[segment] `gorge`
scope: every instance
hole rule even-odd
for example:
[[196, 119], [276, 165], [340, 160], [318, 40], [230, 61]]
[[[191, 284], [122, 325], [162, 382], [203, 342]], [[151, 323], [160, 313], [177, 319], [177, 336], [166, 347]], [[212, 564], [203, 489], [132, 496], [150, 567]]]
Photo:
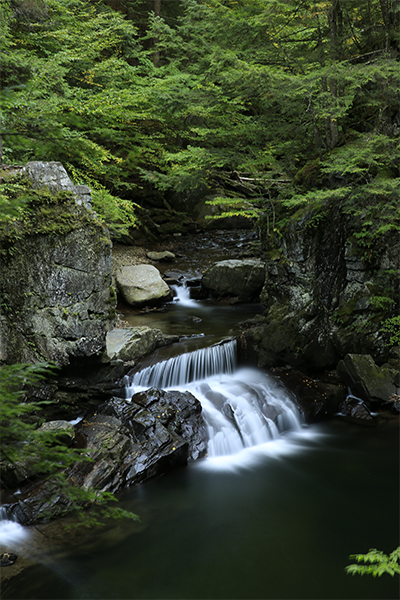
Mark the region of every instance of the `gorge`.
[[[28, 599], [119, 598], [224, 599], [267, 598], [398, 599], [399, 547], [400, 289], [400, 106], [399, 102], [400, 12], [395, 0], [328, 0], [324, 2], [250, 0], [0, 0], [0, 570], [2, 598]], [[345, 566], [374, 547], [390, 557], [371, 567]]]
[[[396, 500], [399, 486], [392, 474], [397, 472], [398, 417], [393, 403], [388, 405], [376, 399], [353, 397], [331, 369], [319, 370], [319, 381], [315, 379], [315, 364], [303, 373], [304, 363], [270, 365], [269, 373], [255, 369], [254, 349], [249, 342], [262, 325], [265, 305], [223, 298], [191, 299], [207, 265], [238, 258], [248, 247], [252, 232], [227, 231], [175, 243], [175, 262], [157, 265], [166, 280], [174, 279], [175, 298], [160, 308], [141, 309], [119, 303], [121, 332], [141, 332], [149, 350], [131, 350], [121, 359], [115, 357], [109, 363], [100, 355], [85, 374], [76, 362], [64, 368], [64, 374], [47, 388], [51, 398], [63, 396], [63, 408], [53, 409], [53, 415], [75, 421], [76, 436], [103, 446], [88, 479], [118, 493], [121, 504], [139, 514], [144, 524], [107, 525], [104, 535], [99, 531], [78, 538], [53, 524], [40, 526], [52, 536], [48, 542], [33, 530], [22, 529], [8, 520], [14, 514], [23, 524], [40, 520], [40, 511], [26, 519], [16, 505], [5, 514], [10, 541], [28, 564], [19, 578], [6, 580], [3, 587], [7, 597], [132, 597], [132, 585], [138, 597], [261, 597], [283, 597], [287, 594], [313, 598], [345, 595], [356, 598], [380, 598], [382, 586], [357, 584], [342, 571], [349, 555], [364, 543], [386, 548], [396, 545]], [[173, 571], [163, 547], [167, 538], [173, 549], [171, 561], [179, 559], [184, 576], [176, 579], [170, 576]], [[305, 541], [316, 537], [321, 526], [327, 537], [314, 547], [333, 547], [320, 558]], [[232, 546], [237, 546], [237, 551], [250, 557], [241, 569], [238, 555], [237, 576], [226, 579], [232, 567]], [[214, 540], [215, 552], [226, 552], [226, 563], [214, 556], [218, 569], [211, 566], [213, 551], [208, 548], [202, 529]], [[380, 511], [370, 509], [369, 496], [373, 505], [386, 503], [387, 523], [382, 527]], [[159, 548], [163, 558], [145, 565], [135, 549], [138, 543], [144, 561]], [[342, 516], [357, 506], [357, 528]], [[97, 562], [109, 564], [107, 584], [99, 572]], [[384, 583], [386, 597], [395, 597], [395, 582]], [[289, 559], [292, 573], [291, 583], [282, 583]], [[308, 563], [317, 565], [309, 578], [301, 575]], [[135, 444], [145, 448], [134, 462], [131, 457]], [[156, 452], [143, 445], [146, 430]], [[137, 566], [134, 584], [130, 577], [132, 559]], [[357, 469], [359, 473], [349, 493], [349, 483]], [[116, 468], [111, 476], [106, 464], [108, 459]], [[344, 408], [354, 400], [357, 412]], [[269, 532], [268, 541], [263, 542], [260, 531]], [[276, 575], [259, 562], [275, 566]], [[32, 590], [32, 576], [41, 576]], [[165, 526], [154, 516], [164, 514]], [[323, 416], [328, 403], [330, 420]], [[279, 504], [288, 507], [283, 517]], [[117, 455], [117, 448], [124, 448], [125, 454]], [[273, 338], [260, 336], [264, 344]], [[266, 569], [268, 583], [260, 575]], [[307, 522], [308, 534], [300, 533]], [[207, 574], [204, 582], [197, 569]], [[326, 586], [333, 576], [337, 583]], [[101, 371], [108, 375], [102, 383]], [[174, 540], [169, 527], [177, 532]]]

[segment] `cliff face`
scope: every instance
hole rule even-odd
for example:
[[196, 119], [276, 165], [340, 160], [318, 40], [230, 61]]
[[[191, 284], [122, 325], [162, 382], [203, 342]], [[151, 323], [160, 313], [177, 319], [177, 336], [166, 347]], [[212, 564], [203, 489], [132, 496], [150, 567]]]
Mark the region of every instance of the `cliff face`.
[[336, 367], [339, 360], [349, 353], [370, 354], [379, 366], [394, 358], [395, 354], [388, 343], [388, 336], [382, 327], [384, 321], [395, 314], [398, 301], [400, 242], [398, 231], [389, 231], [382, 238], [371, 253], [365, 254], [357, 243], [354, 224], [342, 210], [340, 204], [326, 206], [322, 219], [316, 220], [312, 213], [305, 214], [302, 219], [292, 222], [279, 236], [267, 238], [266, 249], [266, 279], [260, 298], [267, 308], [266, 315], [261, 322], [253, 326], [244, 333], [245, 346], [258, 355], [258, 365], [265, 367], [288, 364], [308, 371]]
[[[0, 331], [0, 360], [7, 363], [47, 360], [65, 366], [75, 357], [89, 357], [100, 355], [105, 347], [106, 334], [113, 324], [115, 311], [115, 296], [111, 287], [111, 243], [107, 233], [97, 219], [90, 207], [90, 190], [85, 186], [74, 186], [60, 163], [30, 163], [22, 170], [32, 183], [32, 189], [47, 188], [52, 197], [44, 203], [36, 202], [30, 205], [30, 220], [34, 219], [35, 225], [28, 233], [10, 241], [3, 241], [2, 266], [0, 277], [1, 294]], [[54, 211], [46, 224], [46, 211]], [[55, 225], [49, 231], [50, 222]]]

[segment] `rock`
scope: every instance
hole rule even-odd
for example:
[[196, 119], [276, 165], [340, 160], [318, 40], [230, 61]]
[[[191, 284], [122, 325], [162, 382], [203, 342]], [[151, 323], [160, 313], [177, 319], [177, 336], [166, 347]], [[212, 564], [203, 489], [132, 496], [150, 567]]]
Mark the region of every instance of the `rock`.
[[116, 297], [111, 285], [111, 243], [107, 233], [92, 211], [87, 209], [89, 203], [79, 198], [61, 163], [28, 163], [26, 173], [34, 178], [34, 185], [47, 185], [52, 190], [74, 190], [76, 201], [64, 196], [57, 205], [58, 214], [64, 217], [51, 234], [38, 232], [19, 239], [13, 246], [13, 252], [3, 254], [0, 276], [2, 295], [0, 326], [0, 343], [1, 359], [6, 363], [49, 361], [61, 366], [69, 364], [75, 357], [100, 357], [105, 345], [106, 334], [115, 318]]
[[4, 567], [5, 566], [10, 566], [14, 564], [18, 557], [16, 554], [7, 552], [5, 552], [0, 555], [0, 566]]
[[391, 396], [397, 393], [397, 389], [394, 382], [394, 374], [391, 369], [378, 367], [370, 355], [354, 354], [347, 354], [338, 364], [337, 369], [342, 379], [350, 388], [354, 394], [370, 402], [378, 401], [381, 402], [388, 402]]
[[265, 267], [264, 263], [258, 260], [250, 259], [241, 260], [233, 259], [216, 263], [205, 272], [201, 282], [203, 287], [220, 296], [236, 296], [243, 300], [248, 300], [258, 295], [263, 285], [265, 277]]
[[371, 413], [369, 409], [362, 400], [349, 396], [340, 404], [339, 411], [340, 415], [351, 421], [355, 421], [361, 424], [372, 425], [376, 425], [377, 422]]
[[37, 161], [30, 162], [21, 170], [21, 174], [27, 175], [32, 182], [34, 187], [38, 188], [42, 187], [46, 187], [51, 191], [55, 193], [62, 191], [70, 191], [73, 195], [77, 204], [85, 206], [87, 209], [91, 209], [91, 203], [92, 201], [90, 187], [83, 185], [74, 185], [70, 179], [63, 165], [59, 162], [48, 162]]
[[[171, 434], [181, 436], [188, 444], [188, 452], [187, 456], [188, 460], [196, 460], [205, 456], [207, 451], [207, 436], [205, 426], [202, 415], [202, 408], [200, 403], [190, 392], [168, 391], [153, 388], [144, 392], [140, 392], [132, 396], [130, 406], [137, 405], [147, 412], [151, 414], [153, 418], [158, 420], [169, 430]], [[117, 410], [123, 408], [124, 414], [124, 421], [131, 419], [131, 409], [119, 402]], [[137, 422], [143, 422], [144, 413], [140, 410], [140, 420]]]
[[65, 420], [56, 420], [54, 421], [49, 421], [44, 423], [39, 427], [38, 432], [42, 433], [55, 433], [58, 441], [67, 445], [71, 444], [75, 436], [75, 430], [73, 425], [69, 422]]
[[[85, 445], [92, 461], [76, 463], [67, 473], [70, 480], [87, 490], [96, 489], [117, 493], [129, 485], [141, 482], [174, 468], [186, 465], [187, 461], [205, 456], [207, 449], [206, 429], [201, 412], [201, 406], [197, 399], [188, 392], [172, 392], [153, 389], [135, 394], [130, 402], [117, 398], [98, 408], [98, 411], [81, 422], [76, 434], [85, 440]], [[32, 487], [26, 497], [17, 503], [5, 507], [10, 518], [14, 517], [23, 525], [33, 524], [53, 517], [62, 516], [68, 512], [72, 502], [49, 488], [49, 484], [44, 483]]]
[[171, 291], [169, 287], [163, 280], [158, 270], [153, 265], [138, 265], [136, 266], [129, 266], [123, 267], [117, 271], [116, 280], [119, 289], [125, 301], [130, 305], [139, 307], [148, 304], [156, 304], [171, 299]]
[[149, 259], [154, 261], [163, 262], [170, 262], [174, 260], [176, 255], [171, 252], [167, 251], [159, 252], [153, 252], [151, 251], [146, 254]]
[[347, 394], [347, 389], [333, 378], [332, 383], [313, 379], [296, 369], [286, 366], [271, 369], [271, 374], [276, 377], [291, 391], [295, 394], [298, 403], [301, 408], [307, 422], [317, 422], [333, 416], [339, 411], [339, 406], [345, 401]]
[[[248, 330], [245, 335], [247, 348], [258, 356], [258, 365], [267, 367], [288, 364], [302, 370], [331, 369], [347, 354], [370, 354], [376, 363], [381, 365], [389, 360], [389, 335], [382, 330], [382, 322], [394, 315], [394, 307], [398, 305], [400, 262], [400, 241], [397, 231], [385, 233], [374, 248], [373, 257], [369, 258], [354, 235], [363, 224], [347, 217], [345, 206], [336, 202], [326, 204], [317, 211], [305, 208], [303, 216], [291, 221], [276, 235], [270, 231], [268, 221], [260, 225], [260, 237], [265, 250], [266, 276], [259, 300], [268, 308], [264, 314], [264, 322], [257, 325], [254, 331]], [[380, 306], [376, 300], [388, 303]], [[318, 224], [314, 220], [318, 216]]]
[[106, 354], [109, 360], [113, 360], [117, 359], [125, 361], [131, 361], [143, 356], [163, 346], [179, 341], [179, 337], [177, 336], [163, 334], [161, 330], [142, 326], [143, 327], [123, 328], [112, 329], [107, 335], [106, 342]]

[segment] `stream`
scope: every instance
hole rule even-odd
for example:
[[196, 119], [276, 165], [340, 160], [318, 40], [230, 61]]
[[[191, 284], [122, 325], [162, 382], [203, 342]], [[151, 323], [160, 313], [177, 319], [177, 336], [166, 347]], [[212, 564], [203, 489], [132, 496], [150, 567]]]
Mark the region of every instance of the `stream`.
[[[381, 578], [347, 576], [343, 568], [351, 562], [348, 555], [376, 548], [389, 553], [399, 545], [399, 428], [390, 421], [376, 428], [362, 427], [338, 418], [315, 425], [306, 425], [292, 395], [271, 377], [255, 368], [237, 366], [234, 337], [241, 321], [263, 311], [261, 304], [231, 305], [192, 299], [183, 281], [199, 276], [204, 264], [233, 256], [225, 237], [221, 235], [227, 252], [207, 239], [163, 271], [174, 271], [180, 278], [175, 297], [166, 310], [145, 312], [122, 308], [124, 319], [132, 325], [148, 325], [182, 336], [179, 344], [164, 348], [141, 360], [126, 380], [126, 397], [128, 402], [133, 393], [151, 386], [188, 390], [200, 400], [210, 440], [207, 457], [140, 485], [136, 485], [119, 495], [120, 506], [139, 515], [141, 522], [114, 522], [88, 533], [67, 532], [55, 523], [44, 538], [37, 531], [14, 527], [14, 551], [35, 561], [17, 580], [5, 583], [2, 597], [25, 599], [274, 599], [390, 599], [399, 597], [399, 580], [385, 575]], [[240, 233], [231, 235], [233, 249], [239, 247]]]

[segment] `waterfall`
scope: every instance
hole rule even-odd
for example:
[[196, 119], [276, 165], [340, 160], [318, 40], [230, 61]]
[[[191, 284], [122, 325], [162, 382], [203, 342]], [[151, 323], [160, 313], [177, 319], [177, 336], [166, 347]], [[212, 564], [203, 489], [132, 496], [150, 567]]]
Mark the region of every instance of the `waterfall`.
[[216, 374], [233, 372], [236, 362], [236, 340], [229, 340], [213, 346], [186, 353], [171, 359], [163, 361], [142, 370], [134, 375], [127, 389], [127, 394], [129, 398], [137, 387], [156, 387], [160, 389], [170, 388], [173, 386], [180, 386], [193, 381], [204, 379]]
[[0, 543], [3, 545], [11, 544], [15, 544], [24, 540], [29, 536], [28, 530], [17, 522], [16, 518], [12, 514], [12, 516], [9, 515], [6, 507], [2, 506], [0, 508]]
[[161, 389], [171, 388], [190, 392], [201, 402], [209, 439], [208, 456], [213, 457], [234, 455], [246, 448], [254, 448], [278, 439], [284, 432], [301, 430], [301, 417], [300, 412], [286, 390], [271, 377], [255, 368], [236, 368], [236, 339], [175, 357], [146, 368], [133, 375], [126, 390], [128, 400], [140, 389], [154, 387]]
[[175, 285], [171, 286], [174, 291], [176, 295], [175, 296], [174, 301], [179, 302], [183, 306], [198, 306], [198, 302], [190, 297], [190, 288], [187, 287], [186, 282], [182, 285]]

